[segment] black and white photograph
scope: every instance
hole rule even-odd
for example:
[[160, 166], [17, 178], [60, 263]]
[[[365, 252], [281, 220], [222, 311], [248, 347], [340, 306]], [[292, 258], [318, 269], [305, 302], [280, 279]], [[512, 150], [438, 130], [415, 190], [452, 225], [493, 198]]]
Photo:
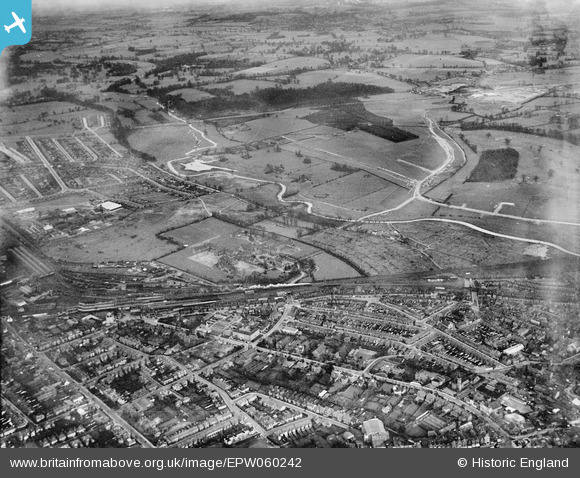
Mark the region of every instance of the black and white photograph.
[[[346, 448], [568, 449], [580, 447], [580, 2], [557, 0], [478, 1], [474, 0], [32, 0], [32, 16], [18, 9], [22, 1], [2, 0], [0, 7], [0, 69], [0, 185], [1, 449], [100, 449], [165, 448], [229, 449], [228, 456], [242, 456], [242, 449]], [[516, 466], [534, 470], [569, 467], [568, 458], [542, 460]], [[496, 466], [469, 459], [468, 469]], [[26, 33], [31, 41], [14, 45]]]

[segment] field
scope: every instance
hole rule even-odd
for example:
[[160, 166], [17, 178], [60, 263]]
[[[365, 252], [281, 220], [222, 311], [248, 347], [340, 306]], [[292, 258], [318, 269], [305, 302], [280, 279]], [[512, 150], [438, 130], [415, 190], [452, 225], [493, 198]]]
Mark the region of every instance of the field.
[[386, 64], [391, 67], [406, 68], [483, 68], [484, 64], [480, 61], [463, 58], [458, 56], [446, 55], [429, 55], [405, 54], [388, 61]]
[[[42, 89], [46, 86], [113, 109], [130, 134], [131, 147], [154, 156], [165, 170], [232, 194], [211, 194], [191, 207], [191, 221], [215, 212], [249, 225], [285, 210], [306, 210], [298, 201], [311, 202], [314, 213], [343, 218], [356, 218], [395, 207], [412, 197], [413, 181], [423, 180], [445, 161], [445, 153], [429, 132], [425, 116], [443, 124], [459, 120], [482, 121], [477, 115], [497, 115], [503, 106], [521, 117], [493, 119], [501, 126], [514, 121], [526, 126], [558, 129], [553, 118], [557, 112], [564, 122], [580, 111], [572, 87], [559, 98], [539, 96], [557, 84], [574, 83], [580, 67], [573, 65], [539, 74], [501, 60], [525, 61], [530, 19], [507, 6], [477, 18], [467, 5], [455, 5], [450, 23], [438, 5], [426, 4], [418, 12], [405, 4], [387, 12], [379, 7], [368, 17], [359, 9], [341, 4], [336, 12], [353, 12], [350, 19], [340, 13], [324, 18], [316, 15], [316, 29], [309, 13], [292, 12], [222, 21], [217, 17], [184, 17], [177, 11], [164, 13], [146, 34], [131, 30], [125, 35], [114, 29], [117, 18], [104, 18], [101, 28], [83, 25], [83, 47], [66, 37], [62, 55], [55, 54], [59, 44], [32, 44], [19, 58], [22, 71], [12, 89], [15, 108], [2, 107], [2, 129], [13, 137], [2, 142], [14, 147], [14, 135], [42, 135], [34, 140], [41, 150], [53, 151], [58, 171], [69, 188], [92, 188], [94, 193], [137, 201], [148, 207], [157, 202], [160, 210], [152, 208], [151, 219], [171, 204], [180, 209], [180, 198], [156, 192], [116, 170], [97, 171], [102, 162], [79, 148], [72, 163], [50, 143], [55, 137], [71, 155], [72, 134], [81, 130], [83, 118], [105, 140], [125, 155], [109, 129], [110, 116], [69, 103], [42, 102]], [[421, 193], [448, 204], [529, 217], [577, 221], [579, 196], [577, 146], [534, 136], [493, 131], [463, 131], [445, 125], [459, 146], [453, 145], [457, 159], [452, 167], [422, 185]], [[172, 112], [218, 143], [210, 166], [224, 170], [207, 172], [194, 167], [209, 158], [194, 155], [195, 150], [214, 146], [199, 133], [162, 111], [164, 91], [194, 102], [213, 97], [212, 89], [226, 89], [237, 95], [271, 87], [299, 89], [329, 83], [354, 83], [393, 88], [393, 93], [359, 98], [367, 111], [303, 106], [252, 117], [231, 116], [224, 110], [214, 124], [193, 121], [177, 105]], [[379, 220], [433, 217], [465, 219], [480, 224], [489, 218], [477, 213], [417, 201], [375, 218]], [[486, 160], [470, 150], [470, 143], [480, 152], [511, 146], [520, 153], [520, 161], [507, 175], [479, 175]], [[24, 178], [35, 184], [44, 180], [47, 171], [37, 177], [24, 169], [15, 170], [2, 186], [11, 195], [21, 190], [24, 202], [41, 200]], [[63, 29], [56, 18], [37, 23], [49, 40]], [[130, 63], [138, 70], [126, 76], [111, 76], [111, 64]], [[367, 29], [363, 21], [374, 19], [385, 23], [380, 29]], [[286, 185], [285, 205], [277, 199], [279, 183]], [[130, 22], [148, 21], [145, 13], [136, 11]], [[127, 154], [131, 168], [139, 169], [143, 162]], [[131, 81], [120, 88], [107, 88], [120, 78]], [[462, 111], [450, 111], [454, 103], [467, 102]], [[75, 161], [95, 164], [81, 172]], [[468, 161], [458, 171], [462, 158], [459, 148], [464, 149]], [[86, 145], [98, 149], [99, 139], [93, 138]], [[41, 195], [59, 189], [37, 187]], [[127, 219], [128, 223], [144, 214], [140, 210]], [[178, 56], [194, 52], [199, 55], [182, 60]], [[119, 167], [108, 158], [104, 167]], [[464, 93], [454, 91], [460, 85], [467, 85]], [[196, 163], [187, 171], [181, 164]], [[269, 211], [255, 205], [254, 201], [269, 207]], [[211, 263], [212, 255], [199, 259]], [[3, 157], [7, 169], [12, 161]]]
[[441, 164], [445, 160], [442, 150], [434, 145], [434, 141], [424, 135], [418, 139], [397, 143], [393, 143], [362, 131], [354, 131], [344, 135], [336, 136], [329, 139], [316, 138], [302, 141], [301, 146], [306, 154], [317, 154], [329, 161], [333, 160], [356, 168], [366, 168], [376, 174], [402, 185], [407, 184], [407, 178], [420, 179], [426, 176], [428, 172], [420, 168], [431, 168]]
[[[257, 88], [262, 89], [274, 87], [276, 83], [273, 81], [269, 81], [257, 79], [238, 79], [236, 80], [214, 84], [206, 86], [205, 88], [213, 89], [214, 88], [230, 90], [234, 94], [238, 95], [255, 91]], [[189, 99], [184, 96], [187, 101], [197, 101], [204, 98], [193, 99]]]
[[[313, 203], [315, 212], [333, 217], [356, 218], [367, 212], [375, 212], [393, 207], [408, 199], [410, 180], [424, 178], [445, 160], [445, 153], [428, 132], [423, 115], [429, 106], [438, 106], [438, 100], [416, 100], [403, 114], [397, 105], [410, 95], [393, 93], [364, 101], [364, 107], [374, 112], [366, 112], [360, 104], [355, 104], [344, 119], [343, 108], [330, 115], [329, 121], [360, 121], [371, 118], [378, 126], [390, 127], [391, 120], [388, 115], [392, 112], [396, 117], [395, 124], [404, 123], [403, 135], [415, 134], [416, 138], [396, 143], [357, 129], [347, 132], [328, 126], [318, 126], [312, 122], [325, 121], [326, 116], [319, 117], [324, 109], [296, 108], [265, 117], [220, 127], [219, 132], [231, 142], [242, 141], [251, 143], [246, 156], [240, 152], [219, 154], [220, 160], [212, 162], [208, 166], [229, 170], [232, 174], [212, 172], [208, 173], [186, 171], [178, 164], [173, 165], [180, 174], [194, 175], [197, 181], [240, 194], [246, 199], [269, 205], [281, 204], [275, 200], [280, 187], [265, 184], [260, 185], [259, 181], [280, 182], [287, 186], [286, 199], [293, 201], [307, 201]], [[336, 179], [358, 170], [363, 172], [343, 180]], [[244, 180], [248, 186], [240, 187]], [[350, 125], [341, 124], [346, 130]], [[279, 143], [275, 148], [274, 139]], [[252, 182], [249, 178], [260, 180]]]
[[[468, 159], [467, 165], [452, 177], [429, 192], [428, 196], [442, 200], [452, 195], [448, 200], [450, 204], [466, 206], [493, 212], [501, 203], [509, 203], [501, 207], [501, 212], [525, 217], [578, 222], [580, 211], [571, 205], [580, 203], [580, 176], [576, 159], [578, 147], [556, 140], [518, 133], [491, 131], [488, 138], [486, 131], [465, 131], [465, 137], [481, 150], [505, 147], [507, 137], [511, 147], [520, 153], [516, 174], [513, 179], [495, 183], [466, 183], [467, 178], [471, 175], [477, 164], [477, 156], [466, 148]], [[441, 208], [446, 215], [457, 216], [458, 212]]]
[[[263, 181], [280, 182], [289, 187], [285, 197], [291, 200], [305, 200], [313, 203], [316, 212], [333, 216], [357, 217], [365, 211], [377, 211], [399, 203], [408, 198], [408, 190], [402, 187], [408, 181], [402, 176], [414, 178], [423, 177], [428, 173], [421, 165], [421, 160], [433, 167], [441, 154], [437, 149], [432, 154], [419, 156], [421, 150], [431, 151], [433, 147], [432, 140], [426, 137], [407, 142], [414, 143], [415, 148], [409, 149], [363, 132], [339, 133], [327, 134], [332, 128], [323, 127], [305, 130], [298, 134], [286, 134], [295, 140], [283, 144], [278, 152], [273, 148], [263, 146], [259, 149], [250, 149], [248, 158], [238, 154], [226, 153], [220, 155], [221, 160], [212, 162], [208, 166], [227, 169], [238, 175]], [[251, 190], [243, 189], [240, 193], [247, 199], [258, 200], [263, 204], [269, 204], [280, 189], [274, 185], [263, 185]], [[196, 180], [211, 184], [220, 184], [228, 191], [238, 192], [238, 187], [227, 181], [228, 175], [215, 173], [203, 174], [177, 170], [182, 174], [195, 174]], [[401, 153], [391, 160], [384, 153], [380, 153], [380, 148], [390, 148]], [[370, 158], [371, 148], [376, 148], [377, 159], [374, 165]], [[270, 196], [265, 203], [263, 194], [257, 195], [258, 191], [269, 191]], [[249, 122], [267, 127], [267, 119]], [[226, 127], [230, 135], [240, 130], [238, 124], [236, 128]], [[361, 151], [365, 152], [365, 162], [353, 158], [360, 157]], [[278, 124], [284, 125], [284, 119], [279, 119]], [[175, 168], [184, 168], [175, 163]], [[362, 169], [360, 173], [350, 174]], [[287, 119], [291, 123], [295, 120]]]
[[[176, 250], [177, 246], [155, 236], [169, 227], [176, 227], [207, 216], [201, 204], [197, 199], [179, 204], [170, 203], [136, 212], [130, 215], [123, 210], [120, 214], [125, 218], [110, 227], [64, 240], [51, 241], [43, 243], [43, 251], [52, 258], [73, 262], [96, 262], [135, 261], [152, 260]], [[51, 207], [68, 205], [69, 201], [50, 202]], [[77, 200], [69, 204], [78, 204]]]
[[[44, 252], [53, 258], [73, 262], [83, 262], [88, 263], [104, 261], [129, 261], [152, 260], [159, 256], [173, 251], [176, 247], [164, 241], [158, 239], [152, 234], [146, 232], [149, 226], [145, 224], [124, 224], [119, 226], [111, 227], [84, 235], [58, 242], [48, 243], [44, 246]], [[155, 217], [160, 222], [164, 220], [162, 216]], [[145, 223], [150, 222], [145, 219]]]
[[[244, 159], [237, 155], [230, 154], [226, 155], [227, 161], [220, 163], [220, 166], [229, 167], [246, 175], [269, 181], [280, 181], [287, 184], [292, 183], [296, 186], [302, 188], [303, 184], [319, 184], [343, 175], [341, 173], [330, 169], [331, 163], [320, 160], [313, 156], [307, 155], [298, 156], [294, 150], [284, 145], [278, 153], [273, 150], [263, 149], [251, 151], [249, 159]], [[269, 163], [275, 168], [284, 169], [280, 172], [276, 171], [266, 174], [266, 167]], [[305, 162], [305, 157], [309, 158], [309, 162]]]
[[359, 83], [391, 88], [398, 92], [410, 91], [411, 87], [407, 84], [393, 79], [370, 72], [365, 72], [358, 70], [356, 72], [352, 71], [345, 72], [340, 70], [317, 70], [319, 71], [307, 72], [297, 75], [298, 84], [292, 84], [291, 87], [307, 87], [322, 83], [329, 80], [334, 82], [355, 83]]
[[197, 89], [191, 88], [185, 88], [183, 89], [174, 90], [170, 95], [181, 95], [184, 100], [191, 102], [199, 101], [200, 100], [213, 97], [213, 95], [203, 91]]
[[298, 118], [299, 111], [288, 111], [268, 117], [248, 121], [244, 123], [246, 127], [242, 129], [233, 130], [232, 134], [227, 134], [227, 137], [233, 140], [241, 142], [249, 142], [260, 141], [265, 139], [276, 138], [285, 134], [306, 131], [315, 126], [308, 121]]
[[363, 105], [359, 103], [354, 104], [319, 108], [318, 112], [305, 117], [308, 121], [318, 124], [322, 124], [340, 129], [346, 131], [350, 131], [356, 128], [369, 133], [373, 135], [396, 143], [416, 139], [418, 136], [409, 132], [393, 126], [393, 122], [388, 118], [378, 116], [366, 110]]
[[447, 52], [451, 54], [456, 54], [460, 52], [463, 45], [467, 45], [473, 48], [480, 48], [484, 51], [492, 49], [496, 42], [490, 38], [473, 35], [445, 34], [437, 33], [429, 33], [418, 38], [411, 38], [394, 42], [394, 45], [402, 49], [408, 49], [415, 53], [422, 53], [427, 51], [431, 54], [441, 54], [441, 52]]
[[200, 147], [209, 146], [209, 143], [201, 138], [200, 134], [184, 125], [176, 125], [142, 128], [129, 136], [129, 142], [134, 149], [152, 155], [159, 160], [163, 162], [185, 157], [187, 153]]
[[360, 274], [354, 269], [343, 261], [327, 253], [319, 253], [313, 256], [316, 266], [316, 270], [313, 275], [314, 279], [319, 281], [343, 278], [351, 278], [358, 277]]
[[536, 96], [545, 93], [547, 89], [542, 87], [502, 87], [491, 90], [474, 91], [471, 96], [471, 100], [477, 100], [477, 102], [485, 101], [503, 104], [506, 103], [520, 103], [528, 101]]
[[404, 200], [408, 194], [407, 190], [397, 185], [363, 171], [359, 171], [309, 189], [302, 190], [297, 196], [312, 202], [318, 207], [335, 205], [334, 215], [344, 214], [343, 210], [355, 213], [359, 212], [374, 211], [387, 208], [389, 204]]
[[282, 74], [290, 72], [297, 69], [316, 69], [330, 65], [328, 61], [319, 58], [301, 57], [296, 58], [289, 58], [289, 59], [272, 62], [261, 66], [239, 71], [237, 75], [256, 76], [274, 74]]
[[46, 102], [32, 105], [25, 105], [15, 109], [0, 106], [0, 114], [2, 118], [0, 137], [6, 135], [13, 135], [24, 136], [30, 134], [71, 134], [82, 129], [82, 118], [97, 118], [104, 115], [102, 111], [92, 110], [69, 102]]
[[312, 223], [300, 220], [296, 220], [296, 224], [284, 224], [283, 217], [274, 217], [274, 218], [263, 220], [253, 225], [257, 227], [264, 227], [265, 230], [269, 232], [294, 239], [298, 239], [304, 231], [310, 230], [314, 227]]
[[[363, 100], [366, 109], [373, 114], [390, 118], [394, 121], [395, 126], [400, 125], [403, 129], [409, 125], [423, 127], [425, 126], [424, 116], [427, 111], [435, 118], [440, 114], [450, 114], [450, 108], [449, 99], [434, 96], [420, 95], [414, 95], [407, 93], [391, 93], [389, 94], [376, 95], [371, 98]], [[405, 107], [400, 107], [403, 103]]]

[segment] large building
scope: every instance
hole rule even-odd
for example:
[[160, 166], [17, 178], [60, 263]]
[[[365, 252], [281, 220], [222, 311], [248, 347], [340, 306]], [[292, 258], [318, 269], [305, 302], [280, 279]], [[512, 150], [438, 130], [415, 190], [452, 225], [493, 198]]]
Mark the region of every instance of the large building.
[[111, 201], [106, 201], [97, 206], [103, 211], [111, 212], [122, 208], [122, 205]]
[[375, 448], [379, 447], [383, 447], [385, 442], [389, 439], [389, 433], [385, 430], [383, 422], [379, 418], [374, 418], [363, 422], [363, 427], [364, 442], [371, 444]]

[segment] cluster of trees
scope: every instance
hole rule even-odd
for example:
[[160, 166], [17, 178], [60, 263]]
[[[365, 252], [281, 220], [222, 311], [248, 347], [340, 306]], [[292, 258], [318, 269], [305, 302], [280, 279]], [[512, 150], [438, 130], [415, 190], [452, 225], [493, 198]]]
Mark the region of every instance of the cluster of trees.
[[148, 71], [145, 75], [146, 78], [152, 75], [156, 75], [162, 72], [169, 70], [173, 70], [178, 69], [186, 65], [196, 62], [198, 58], [199, 58], [208, 54], [205, 52], [195, 52], [189, 53], [181, 54], [155, 61], [157, 65], [155, 69]]
[[269, 163], [265, 166], [264, 173], [267, 174], [271, 174], [273, 173], [280, 174], [285, 171], [284, 170], [284, 166], [283, 165], [273, 166]]
[[128, 85], [132, 83], [132, 80], [129, 78], [123, 78], [109, 85], [109, 87], [104, 91], [108, 92], [127, 93], [122, 87]]
[[479, 55], [480, 53], [480, 49], [478, 48], [472, 48], [468, 45], [466, 44], [462, 44], [461, 49], [460, 56], [467, 59], [473, 59]]
[[126, 108], [122, 108], [119, 110], [119, 114], [125, 117], [130, 119], [134, 119], [136, 114], [134, 110], [131, 110]]
[[[243, 23], [250, 22], [256, 19], [258, 14], [253, 12], [248, 12], [246, 13], [234, 13], [221, 16], [222, 15], [217, 15], [203, 14], [198, 17], [194, 18], [188, 22], [188, 26], [193, 26], [197, 25], [202, 22], [238, 22]], [[264, 15], [268, 14], [268, 12], [260, 12], [260, 15]]]
[[489, 129], [529, 134], [567, 141], [575, 145], [580, 145], [580, 135], [569, 133], [564, 135], [564, 132], [554, 129], [547, 130], [540, 128], [526, 127], [516, 123], [487, 123], [465, 122], [461, 124], [461, 130], [472, 130]]
[[508, 148], [493, 150], [485, 150], [481, 155], [478, 164], [470, 176], [467, 180], [469, 182], [490, 182], [506, 180], [515, 178], [516, 173], [519, 160], [519, 151], [509, 147]]
[[330, 168], [331, 170], [339, 172], [352, 173], [359, 171], [359, 169], [349, 167], [348, 165], [344, 164], [337, 163], [333, 163], [333, 164]]
[[[178, 97], [173, 97], [173, 107], [183, 113], [193, 116], [204, 116], [215, 115], [221, 112], [235, 110], [253, 110], [262, 111], [273, 108], [284, 108], [302, 105], [314, 106], [328, 104], [339, 104], [351, 101], [354, 97], [393, 92], [391, 88], [371, 85], [348, 83], [337, 83], [328, 82], [302, 89], [271, 87], [273, 88], [257, 89], [253, 92], [236, 95], [231, 92], [215, 89], [217, 96], [190, 103]], [[168, 87], [163, 89], [151, 89], [147, 91], [149, 95], [159, 98], [162, 104], [167, 100]]]
[[477, 153], [477, 145], [476, 145], [472, 143], [467, 139], [463, 133], [461, 133], [460, 132], [459, 137], [474, 153]]
[[331, 42], [329, 41], [323, 41], [322, 44], [327, 46], [327, 53], [340, 53], [350, 51], [351, 47], [352, 47], [352, 43], [348, 42], [344, 39], [336, 40]]
[[28, 64], [21, 64], [18, 56], [12, 61], [6, 62], [6, 69], [8, 82], [8, 86], [21, 83], [21, 78], [25, 78], [27, 80], [48, 74], [49, 72], [53, 74], [63, 76], [67, 65], [57, 65], [56, 62], [35, 62]]
[[[131, 129], [123, 125], [115, 111], [111, 124], [111, 131], [119, 143], [120, 144], [127, 149], [134, 155], [145, 161], [154, 162], [157, 158], [151, 154], [140, 151], [136, 149], [131, 146], [128, 140], [128, 136], [131, 131]], [[125, 117], [126, 114], [131, 115], [130, 110], [123, 110], [122, 113]]]
[[149, 54], [153, 54], [157, 52], [157, 50], [155, 47], [149, 48], [137, 48], [130, 46], [129, 45], [128, 50], [129, 51], [134, 52], [136, 56], [140, 56]]
[[134, 73], [138, 70], [134, 65], [130, 63], [116, 62], [115, 63], [109, 62], [105, 62], [104, 66], [107, 70], [107, 76], [126, 76]]
[[400, 142], [415, 139], [419, 136], [396, 127], [392, 125], [392, 120], [388, 118], [378, 116], [368, 112], [360, 102], [351, 101], [348, 105], [333, 106], [321, 109], [315, 113], [304, 118], [313, 123], [318, 123], [338, 128], [344, 131], [350, 131], [358, 128], [359, 129], [375, 136], [394, 142]]
[[240, 59], [234, 58], [212, 58], [210, 59], [204, 58], [200, 61], [206, 69], [233, 69], [248, 68], [257, 67], [262, 65], [266, 63], [265, 61], [256, 61], [252, 62], [247, 58]]

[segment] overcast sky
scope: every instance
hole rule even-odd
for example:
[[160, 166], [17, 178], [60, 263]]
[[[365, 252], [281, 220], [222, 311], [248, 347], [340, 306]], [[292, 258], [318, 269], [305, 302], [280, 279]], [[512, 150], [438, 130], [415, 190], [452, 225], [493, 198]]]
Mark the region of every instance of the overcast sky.
[[[269, 7], [285, 4], [289, 6], [302, 6], [310, 4], [309, 0], [32, 0], [34, 11], [42, 14], [61, 13], [65, 10], [76, 12], [84, 10], [112, 10], [129, 7], [159, 9], [168, 8], [172, 6], [188, 6], [194, 9], [196, 5], [205, 6], [227, 4], [240, 7], [244, 9], [257, 7], [265, 9]], [[564, 13], [580, 6], [580, 0], [512, 0], [512, 4], [527, 8], [531, 5], [544, 5], [550, 13]], [[384, 3], [399, 3], [404, 0], [380, 0]], [[426, 0], [405, 0], [410, 4], [423, 2]], [[311, 3], [322, 3], [321, 0], [315, 0]]]
[[273, 2], [269, 0], [33, 0], [33, 7], [44, 10], [66, 8], [79, 9], [88, 8], [133, 7], [166, 8], [175, 5], [187, 6], [219, 4], [228, 3], [241, 5], [241, 6], [253, 4], [269, 4], [274, 3], [279, 4], [283, 2], [292, 3], [292, 0], [276, 0]]

